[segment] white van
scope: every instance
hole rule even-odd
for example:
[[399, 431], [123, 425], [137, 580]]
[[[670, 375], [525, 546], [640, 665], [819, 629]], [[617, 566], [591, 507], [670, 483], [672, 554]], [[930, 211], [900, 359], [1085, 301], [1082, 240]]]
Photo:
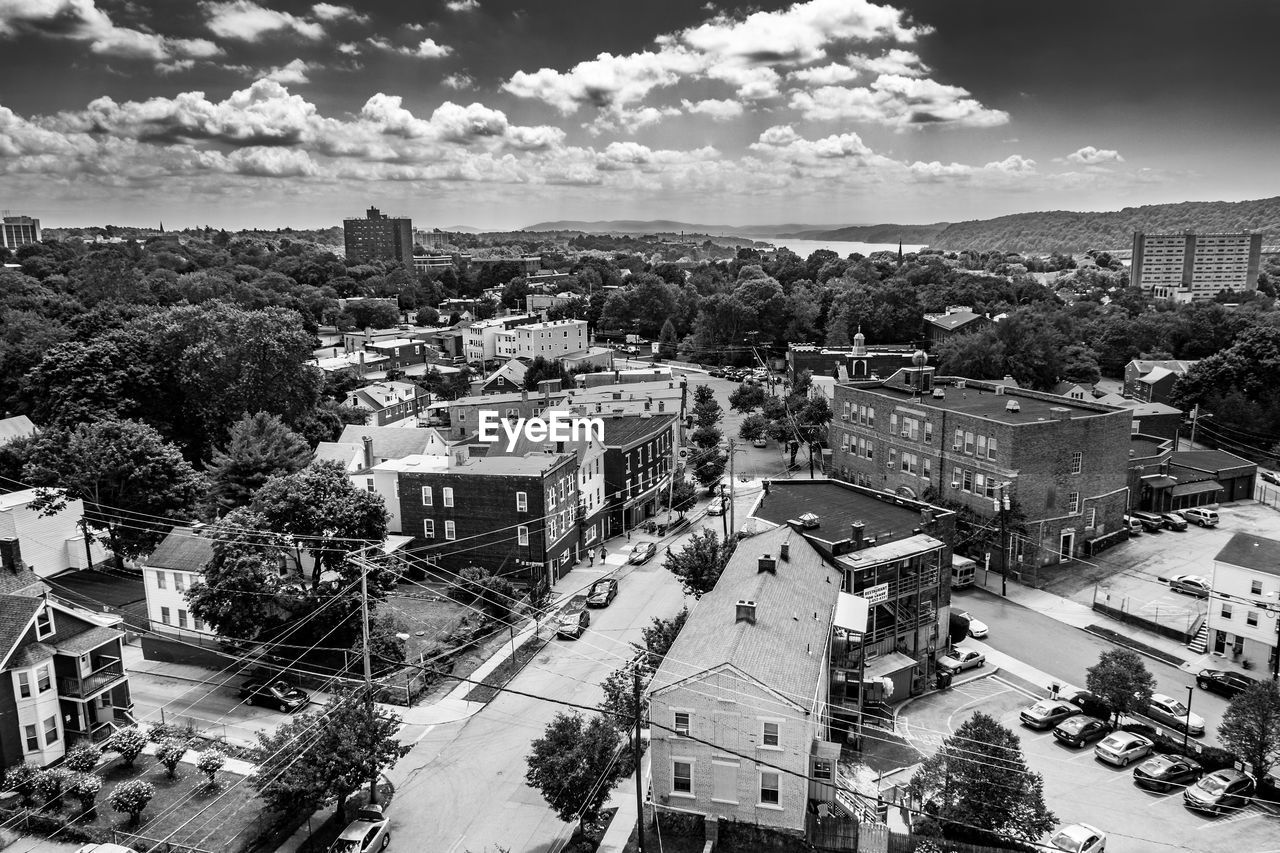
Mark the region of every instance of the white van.
[[975, 581], [976, 573], [976, 564], [973, 560], [959, 556], [953, 556], [953, 562], [951, 572], [951, 589], [958, 589], [972, 586]]
[[1189, 522], [1204, 527], [1217, 527], [1219, 520], [1218, 514], [1215, 510], [1200, 507], [1196, 507], [1180, 511], [1181, 515]]

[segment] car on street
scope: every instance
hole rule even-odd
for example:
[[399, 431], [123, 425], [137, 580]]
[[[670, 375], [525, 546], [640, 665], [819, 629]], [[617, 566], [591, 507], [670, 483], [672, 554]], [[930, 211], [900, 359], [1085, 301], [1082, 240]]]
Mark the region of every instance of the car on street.
[[1234, 672], [1209, 669], [1204, 669], [1197, 674], [1196, 683], [1199, 688], [1231, 698], [1259, 683], [1257, 679]]
[[573, 597], [557, 617], [556, 624], [556, 637], [563, 639], [579, 639], [590, 624], [590, 614], [586, 608], [586, 596], [581, 595]]
[[657, 551], [657, 547], [655, 543], [651, 542], [642, 542], [634, 545], [628, 556], [628, 561], [630, 564], [637, 565], [643, 564], [653, 558]]
[[1107, 722], [1081, 713], [1068, 718], [1053, 729], [1053, 734], [1056, 739], [1072, 747], [1081, 748], [1091, 742], [1107, 735], [1113, 727]]
[[985, 656], [976, 650], [957, 646], [947, 655], [938, 660], [938, 667], [954, 675], [968, 669], [982, 667], [985, 663]]
[[1204, 576], [1191, 574], [1181, 574], [1170, 577], [1169, 584], [1171, 591], [1190, 595], [1200, 598], [1208, 598], [1211, 591], [1211, 584]]
[[1053, 728], [1068, 718], [1082, 713], [1079, 707], [1059, 699], [1043, 699], [1036, 702], [1031, 706], [1022, 710], [1019, 715], [1022, 723], [1030, 728], [1041, 730]]
[[310, 697], [303, 691], [281, 680], [272, 681], [257, 679], [250, 679], [241, 685], [239, 695], [247, 704], [273, 708], [286, 713], [292, 713], [307, 705]]
[[707, 510], [707, 515], [712, 516], [716, 516], [723, 515], [726, 510], [726, 499], [722, 496], [715, 496], [712, 500]]
[[1205, 722], [1203, 718], [1193, 713], [1179, 700], [1163, 694], [1153, 693], [1144, 712], [1145, 716], [1179, 731], [1185, 731], [1193, 736], [1202, 736], [1205, 730]]
[[1099, 829], [1088, 824], [1078, 823], [1061, 827], [1051, 836], [1050, 843], [1057, 849], [1071, 853], [1104, 853], [1106, 845], [1106, 835]]
[[588, 607], [608, 607], [616, 596], [618, 591], [618, 582], [610, 577], [595, 581], [589, 588], [586, 602]]
[[1280, 485], [1280, 477], [1274, 472], [1264, 469], [1260, 469], [1259, 473], [1261, 478], [1264, 482], [1276, 485]]
[[966, 611], [960, 611], [955, 615], [968, 621], [968, 636], [977, 639], [982, 639], [988, 637], [989, 633], [989, 628], [987, 624], [973, 617]]
[[329, 848], [329, 853], [368, 853], [385, 849], [390, 843], [389, 821], [378, 804], [370, 804], [360, 808], [355, 818], [342, 832]]
[[752, 446], [756, 448], [764, 448], [768, 446], [767, 438], [763, 437], [758, 437], [752, 441]]
[[1219, 521], [1219, 514], [1214, 510], [1201, 507], [1195, 507], [1181, 511], [1185, 519], [1189, 522], [1204, 527], [1216, 527]]
[[1203, 774], [1203, 768], [1199, 763], [1187, 757], [1172, 755], [1155, 755], [1136, 767], [1133, 772], [1134, 783], [1141, 787], [1163, 792], [1169, 791], [1175, 786], [1184, 787], [1197, 781]]
[[1182, 515], [1172, 512], [1160, 513], [1162, 520], [1163, 526], [1167, 529], [1178, 531], [1185, 531], [1188, 525], [1187, 521]]
[[1094, 747], [1095, 758], [1116, 766], [1125, 767], [1137, 760], [1151, 756], [1154, 747], [1153, 740], [1133, 732], [1119, 731], [1107, 736]]
[[1244, 807], [1249, 801], [1255, 789], [1254, 780], [1247, 774], [1235, 769], [1222, 769], [1202, 777], [1199, 781], [1184, 790], [1184, 805], [1190, 808], [1219, 814]]

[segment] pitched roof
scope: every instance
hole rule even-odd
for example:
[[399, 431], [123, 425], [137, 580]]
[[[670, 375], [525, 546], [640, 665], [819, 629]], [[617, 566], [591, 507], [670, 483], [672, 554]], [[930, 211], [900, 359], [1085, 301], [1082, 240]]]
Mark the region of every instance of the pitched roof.
[[508, 384], [517, 388], [523, 388], [528, 367], [525, 363], [517, 359], [511, 359], [499, 368], [483, 383], [487, 386], [496, 383], [497, 379], [502, 378]]
[[0, 595], [13, 595], [30, 597], [41, 595], [49, 589], [37, 575], [28, 567], [24, 566], [22, 570], [16, 573], [0, 570]]
[[[840, 593], [841, 573], [829, 567], [803, 536], [786, 526], [742, 540], [714, 588], [700, 599], [651, 682], [651, 694], [725, 664], [800, 705], [811, 699], [822, 676], [832, 612]], [[755, 623], [737, 620], [737, 604], [740, 600], [755, 601]], [[759, 558], [766, 554], [776, 560], [776, 574], [759, 571]], [[789, 558], [780, 560], [780, 545], [788, 543]]]
[[1198, 363], [1196, 360], [1152, 360], [1134, 359], [1129, 363], [1133, 365], [1141, 376], [1156, 368], [1163, 368], [1180, 375], [1186, 372]]
[[3, 445], [14, 439], [34, 435], [36, 431], [35, 425], [27, 416], [23, 415], [0, 419], [0, 445]]
[[201, 572], [214, 556], [213, 542], [199, 531], [188, 527], [175, 527], [164, 539], [147, 560], [147, 566], [190, 572]]
[[43, 643], [36, 642], [26, 644], [19, 648], [7, 662], [7, 667], [14, 669], [27, 668], [52, 658], [55, 653], [54, 649]]
[[1157, 366], [1148, 371], [1137, 380], [1149, 384], [1153, 384], [1168, 377], [1175, 377], [1179, 374], [1162, 366]]
[[953, 330], [980, 318], [984, 316], [970, 311], [957, 311], [945, 315], [928, 317], [926, 318], [929, 323], [945, 330]]
[[397, 459], [412, 455], [426, 453], [438, 435], [434, 430], [417, 428], [387, 427], [356, 425], [347, 425], [339, 438], [340, 444], [354, 444], [362, 448], [364, 436], [371, 437], [373, 454], [376, 459]]
[[335, 462], [347, 466], [362, 453], [362, 443], [319, 442], [313, 454], [313, 462], [320, 462], [324, 461]]
[[1280, 576], [1280, 541], [1244, 533], [1236, 533], [1218, 553], [1215, 557], [1215, 561]]
[[78, 655], [92, 650], [121, 636], [120, 631], [104, 626], [94, 626], [76, 634], [57, 640], [55, 647], [57, 652], [67, 654]]
[[6, 660], [13, 652], [15, 646], [26, 632], [33, 618], [46, 602], [41, 598], [16, 595], [0, 595], [0, 660]]

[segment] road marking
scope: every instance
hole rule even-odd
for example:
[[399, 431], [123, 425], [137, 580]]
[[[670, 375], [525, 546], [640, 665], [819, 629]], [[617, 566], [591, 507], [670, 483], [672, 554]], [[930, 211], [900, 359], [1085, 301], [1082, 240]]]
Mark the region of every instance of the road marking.
[[1006, 685], [1010, 688], [1034, 700], [1038, 700], [1043, 697], [1038, 696], [1022, 687], [1006, 680], [998, 675], [996, 675], [991, 678]]

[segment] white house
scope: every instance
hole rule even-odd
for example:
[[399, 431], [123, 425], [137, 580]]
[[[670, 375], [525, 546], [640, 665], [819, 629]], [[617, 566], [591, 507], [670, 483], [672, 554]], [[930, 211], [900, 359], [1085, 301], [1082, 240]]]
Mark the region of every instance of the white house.
[[588, 345], [586, 320], [565, 319], [518, 326], [497, 333], [495, 345], [498, 357], [532, 359], [538, 357], [552, 360], [568, 354], [586, 350]]
[[464, 329], [464, 355], [469, 362], [495, 358], [497, 354], [496, 346], [499, 334], [508, 329], [519, 324], [536, 322], [537, 318], [531, 315], [524, 314], [490, 319], [473, 323]]
[[1237, 532], [1216, 555], [1207, 617], [1209, 650], [1244, 665], [1247, 661], [1256, 669], [1274, 673], [1277, 642], [1280, 637], [1280, 541]]
[[179, 635], [185, 632], [192, 632], [209, 637], [217, 636], [207, 625], [191, 616], [185, 594], [192, 584], [202, 577], [204, 567], [213, 557], [213, 543], [203, 533], [201, 528], [175, 527], [146, 560], [143, 570], [144, 588], [149, 622], [152, 630], [158, 633]]
[[61, 511], [51, 515], [42, 515], [30, 505], [38, 498], [35, 488], [0, 495], [0, 538], [17, 538], [25, 561], [38, 577], [48, 577], [70, 569], [83, 569], [103, 561], [109, 556], [107, 550], [96, 541], [91, 541], [87, 550], [81, 522], [84, 512], [82, 500], [70, 500]]

